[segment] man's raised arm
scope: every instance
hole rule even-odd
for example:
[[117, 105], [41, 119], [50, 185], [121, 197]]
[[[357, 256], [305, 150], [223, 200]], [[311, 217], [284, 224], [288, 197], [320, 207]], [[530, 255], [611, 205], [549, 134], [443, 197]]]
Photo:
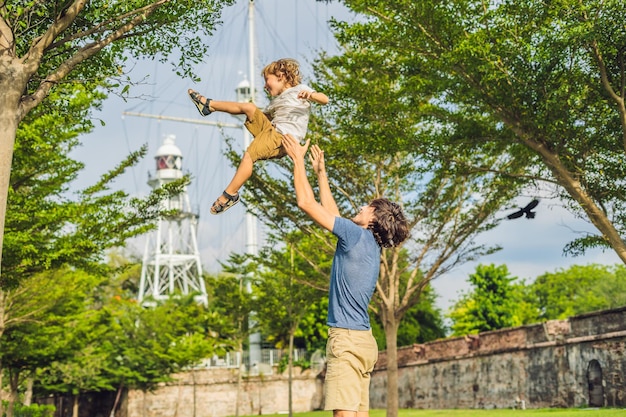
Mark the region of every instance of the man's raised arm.
[[317, 145], [313, 145], [310, 150], [310, 155], [309, 157], [314, 171], [317, 175], [318, 180], [320, 201], [323, 207], [336, 216], [340, 216], [339, 210], [330, 189], [329, 183], [325, 168], [324, 151]]
[[[293, 169], [294, 179], [294, 185], [298, 207], [301, 209], [318, 224], [327, 230], [332, 231], [337, 214], [337, 206], [332, 199], [334, 210], [329, 209], [317, 202], [313, 191], [306, 174], [304, 155], [305, 155], [309, 145], [309, 140], [303, 147], [291, 135], [285, 135], [283, 139], [283, 145], [287, 153], [293, 161], [294, 165]], [[327, 180], [325, 182], [328, 189], [328, 193], [330, 193]]]

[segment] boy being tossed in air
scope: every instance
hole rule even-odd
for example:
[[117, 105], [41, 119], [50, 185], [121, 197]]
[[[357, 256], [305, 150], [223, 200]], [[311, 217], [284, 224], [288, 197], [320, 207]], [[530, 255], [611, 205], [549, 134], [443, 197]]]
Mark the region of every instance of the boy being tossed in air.
[[208, 99], [191, 89], [187, 91], [202, 116], [206, 116], [215, 111], [246, 115], [245, 125], [254, 138], [245, 152], [238, 168], [231, 181], [222, 194], [213, 204], [210, 210], [212, 214], [222, 213], [239, 202], [239, 190], [252, 174], [253, 164], [258, 160], [280, 158], [286, 155], [282, 142], [283, 135], [290, 134], [299, 141], [303, 141], [307, 131], [310, 112], [311, 102], [324, 105], [330, 101], [326, 95], [315, 91], [301, 83], [301, 76], [298, 62], [293, 59], [279, 59], [266, 66], [262, 72], [265, 82], [264, 88], [272, 98], [269, 104], [263, 112], [252, 103], [231, 102]]

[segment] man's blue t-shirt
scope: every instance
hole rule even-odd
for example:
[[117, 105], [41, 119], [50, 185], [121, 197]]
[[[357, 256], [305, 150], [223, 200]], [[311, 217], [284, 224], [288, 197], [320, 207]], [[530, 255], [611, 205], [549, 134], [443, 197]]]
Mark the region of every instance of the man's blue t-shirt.
[[370, 329], [368, 306], [374, 291], [380, 268], [380, 256], [381, 250], [371, 231], [364, 228], [347, 219], [336, 217], [332, 233], [338, 237], [338, 242], [331, 269], [328, 314], [327, 324], [331, 327], [335, 327], [358, 330], [366, 330]]

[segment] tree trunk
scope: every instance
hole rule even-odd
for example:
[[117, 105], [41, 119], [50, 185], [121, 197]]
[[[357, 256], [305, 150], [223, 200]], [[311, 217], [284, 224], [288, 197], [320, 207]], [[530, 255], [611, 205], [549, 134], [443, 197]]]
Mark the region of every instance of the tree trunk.
[[[0, 288], [0, 338], [1, 338], [4, 330], [5, 324], [5, 309], [6, 293]], [[3, 403], [4, 397], [3, 382], [4, 370], [2, 366], [2, 362], [0, 357], [0, 416], [4, 416], [4, 408]]]
[[398, 375], [397, 352], [397, 342], [398, 322], [394, 320], [389, 322], [389, 320], [385, 322], [384, 330], [385, 332], [386, 348], [387, 370], [387, 410], [386, 417], [398, 417], [399, 402], [398, 389]]
[[[2, 94], [0, 101], [0, 143], [0, 263], [1, 259], [9, 187], [12, 161], [17, 129], [20, 118], [18, 112], [18, 108], [22, 94], [26, 85], [26, 78], [23, 66], [18, 59], [11, 57], [7, 54], [0, 55], [0, 90]], [[1, 262], [0, 264], [0, 274], [1, 272]]]
[[27, 378], [26, 382], [27, 384], [26, 389], [24, 395], [24, 400], [23, 402], [25, 406], [30, 406], [32, 403], [33, 390], [34, 382], [34, 377], [31, 376]]
[[[114, 417], [115, 415], [115, 411], [118, 405], [121, 395], [122, 390], [123, 388], [123, 384], [120, 384], [120, 386], [118, 388], [116, 396], [112, 409], [110, 413], [110, 417]], [[145, 391], [144, 393], [144, 399], [145, 397]]]
[[196, 417], [197, 401], [197, 387], [195, 370], [196, 369], [192, 368], [191, 372], [193, 387], [193, 412], [192, 417]]
[[[6, 318], [7, 312], [6, 314], [7, 293], [0, 287], [0, 338], [2, 337], [5, 329], [6, 322]], [[1, 256], [1, 242], [0, 244], [0, 258]], [[0, 239], [2, 239], [1, 235]]]
[[[11, 117], [3, 117], [1, 113], [15, 113], [3, 110], [0, 114], [0, 256], [2, 251], [4, 228], [6, 216], [9, 184], [14, 144], [15, 140], [17, 125]], [[1, 270], [1, 255], [0, 257], [0, 272]]]
[[143, 399], [142, 404], [142, 417], [147, 417], [147, 407], [148, 409], [147, 400], [147, 394], [145, 389], [143, 389], [142, 392], [143, 395], [142, 396]]
[[240, 341], [237, 352], [238, 354], [238, 360], [237, 358], [238, 363], [237, 382], [236, 400], [235, 405], [235, 417], [239, 417], [239, 406], [241, 398], [242, 379], [243, 353], [243, 349], [242, 344]]
[[291, 330], [289, 335], [288, 362], [288, 407], [289, 417], [293, 417], [293, 396], [292, 392], [293, 372], [293, 354], [294, 336], [295, 330]]
[[[0, 287], [0, 339], [4, 331], [4, 311], [5, 307], [4, 307], [6, 299], [6, 294]], [[4, 416], [4, 407], [3, 403], [4, 399], [4, 391], [2, 388], [4, 385], [4, 369], [2, 366], [2, 360], [0, 357], [0, 416]]]
[[4, 396], [3, 383], [4, 369], [2, 368], [2, 364], [0, 359], [0, 416], [4, 416], [4, 405], [3, 407]]
[[72, 417], [78, 417], [79, 407], [79, 402], [80, 394], [77, 394], [73, 396], [72, 415]]
[[6, 417], [14, 417], [14, 410], [15, 404], [19, 397], [18, 386], [19, 388], [19, 372], [15, 371], [9, 371], [9, 377], [10, 393], [6, 415]]

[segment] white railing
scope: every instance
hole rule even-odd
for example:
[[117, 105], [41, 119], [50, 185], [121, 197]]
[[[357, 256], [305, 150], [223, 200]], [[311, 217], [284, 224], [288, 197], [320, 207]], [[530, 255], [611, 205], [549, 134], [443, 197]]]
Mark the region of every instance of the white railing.
[[[277, 349], [261, 349], [261, 363], [250, 365], [248, 352], [244, 351], [242, 356], [241, 352], [228, 352], [223, 356], [214, 356], [205, 360], [199, 364], [197, 368], [239, 368], [243, 365], [251, 374], [256, 374], [260, 373], [269, 374], [273, 373], [273, 368], [279, 364], [283, 356], [287, 356], [287, 352]], [[294, 349], [293, 360], [294, 362], [307, 358], [307, 353], [305, 349]]]

